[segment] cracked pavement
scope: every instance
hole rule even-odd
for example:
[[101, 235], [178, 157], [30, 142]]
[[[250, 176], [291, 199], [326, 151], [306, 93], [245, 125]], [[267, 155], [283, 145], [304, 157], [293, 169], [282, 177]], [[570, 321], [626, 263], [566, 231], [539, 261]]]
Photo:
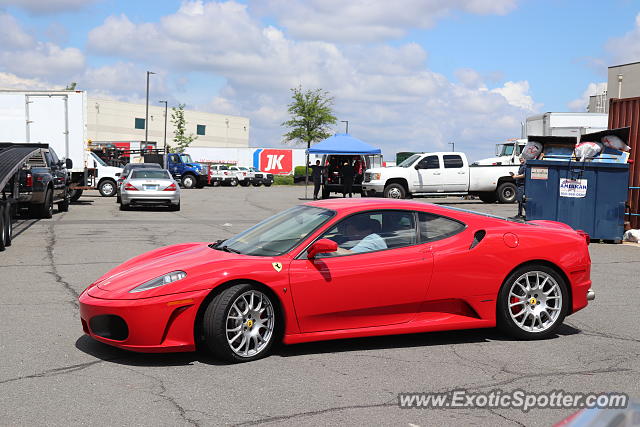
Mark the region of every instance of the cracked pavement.
[[[13, 246], [0, 255], [0, 409], [3, 425], [289, 425], [293, 426], [355, 424], [438, 426], [443, 425], [548, 426], [571, 414], [575, 410], [551, 409], [530, 411], [491, 409], [401, 409], [397, 406], [398, 392], [440, 392], [463, 388], [476, 392], [520, 389], [536, 393], [558, 389], [577, 392], [623, 391], [640, 401], [640, 319], [637, 308], [640, 297], [640, 248], [622, 245], [591, 244], [592, 276], [597, 297], [586, 309], [567, 318], [558, 336], [545, 341], [515, 342], [492, 329], [395, 336], [313, 343], [282, 347], [271, 357], [243, 365], [225, 365], [200, 353], [144, 355], [117, 350], [82, 335], [76, 298], [79, 293], [100, 275], [129, 258], [162, 245], [225, 238], [282, 209], [298, 204], [304, 196], [304, 187], [214, 188], [183, 191], [182, 212], [155, 210], [120, 212], [114, 200], [90, 192], [66, 213], [56, 213], [51, 220], [20, 219], [15, 226]], [[515, 206], [491, 205], [451, 198], [428, 200], [506, 216], [514, 214]]]

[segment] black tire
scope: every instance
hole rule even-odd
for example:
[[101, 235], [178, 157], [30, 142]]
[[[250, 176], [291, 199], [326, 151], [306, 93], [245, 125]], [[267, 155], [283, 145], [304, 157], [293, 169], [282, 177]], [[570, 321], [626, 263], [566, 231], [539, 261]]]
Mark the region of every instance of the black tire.
[[260, 182], [254, 182], [252, 185], [255, 187], [259, 187], [263, 184]]
[[121, 202], [121, 196], [118, 194], [116, 197], [116, 203], [120, 204]]
[[197, 189], [201, 189], [204, 188], [205, 184], [197, 184], [196, 187]]
[[[568, 311], [570, 301], [566, 283], [560, 274], [548, 266], [536, 264], [530, 264], [518, 268], [505, 280], [498, 294], [497, 309], [497, 322], [499, 328], [512, 337], [524, 340], [543, 339], [553, 335], [562, 323]], [[559, 310], [557, 317], [546, 329], [537, 331], [524, 329], [531, 326], [528, 320], [533, 315], [527, 314], [526, 310], [536, 310], [542, 304], [547, 304], [541, 298], [549, 298], [550, 304], [555, 304], [553, 313]], [[545, 294], [550, 287], [554, 285], [552, 280], [545, 281], [538, 278], [538, 284], [534, 280], [531, 284], [532, 289], [527, 292], [525, 288], [518, 288], [518, 292], [522, 292], [522, 298], [517, 298], [510, 293], [515, 282], [525, 274], [539, 272], [541, 277], [551, 277], [558, 286], [558, 291], [561, 297], [561, 303]], [[510, 311], [522, 310], [524, 326], [520, 327], [512, 317]], [[535, 288], [540, 282], [546, 283], [542, 291]], [[534, 306], [530, 302], [532, 296], [535, 301]], [[510, 308], [509, 305], [518, 303], [516, 307]], [[550, 321], [552, 318], [540, 315], [540, 318], [544, 317]], [[534, 328], [536, 324], [535, 320], [531, 320]]]
[[483, 193], [479, 195], [479, 198], [482, 202], [487, 203], [495, 203], [497, 200], [497, 195], [494, 193]]
[[221, 185], [220, 181], [213, 181], [211, 184], [212, 187], [219, 187]]
[[[202, 328], [204, 340], [204, 347], [215, 356], [226, 361], [235, 363], [252, 361], [267, 356], [275, 342], [279, 339], [281, 329], [279, 325], [281, 317], [279, 315], [277, 302], [271, 294], [256, 286], [248, 284], [239, 284], [224, 290], [214, 297], [209, 303], [204, 313]], [[236, 300], [244, 294], [252, 291], [258, 293], [268, 300], [272, 309], [274, 327], [272, 332], [267, 339], [267, 344], [254, 355], [242, 356], [233, 351], [227, 340], [226, 333], [229, 312]], [[242, 323], [243, 330], [247, 324]]]
[[105, 179], [100, 182], [98, 186], [98, 190], [103, 197], [112, 197], [116, 195], [117, 191], [117, 187], [116, 182], [110, 179]]
[[234, 179], [228, 183], [232, 187], [234, 187], [238, 186], [239, 182], [238, 179]]
[[508, 204], [509, 203], [516, 203], [516, 187], [514, 183], [510, 182], [504, 182], [498, 186], [497, 191], [497, 198], [500, 203]]
[[71, 189], [69, 194], [70, 196], [70, 201], [73, 202], [77, 202], [83, 193], [83, 190], [81, 189]]
[[9, 207], [9, 205], [5, 205], [4, 210], [4, 219], [5, 217], [4, 224], [5, 231], [4, 242], [5, 246], [7, 247], [11, 246], [12, 242], [12, 230], [13, 226], [12, 219], [12, 208]]
[[185, 189], [191, 189], [195, 187], [197, 183], [196, 177], [192, 174], [186, 174], [182, 176], [181, 181], [182, 184]]
[[244, 187], [248, 187], [251, 183], [247, 180], [245, 179], [241, 181], [239, 181], [239, 184]]
[[171, 204], [173, 205], [170, 205], [170, 210], [173, 211], [180, 211], [181, 209], [180, 204], [175, 205]]
[[386, 186], [383, 193], [385, 198], [403, 199], [407, 198], [407, 193], [404, 186], [396, 183], [393, 183]]
[[5, 206], [0, 206], [0, 252], [1, 252], [5, 250], [6, 242], [6, 236], [5, 215]]
[[272, 186], [272, 182], [267, 182], [269, 183], [264, 183], [265, 188], [266, 187], [268, 187]]
[[58, 211], [61, 212], [68, 212], [70, 203], [69, 192], [65, 190], [65, 195], [64, 199], [60, 202], [58, 204]]
[[127, 205], [123, 203], [121, 203], [120, 206], [120, 211], [126, 211], [130, 210], [130, 209], [129, 205]]
[[36, 210], [36, 215], [40, 218], [47, 219], [52, 218], [53, 214], [53, 197], [51, 189], [47, 189], [45, 195], [43, 204], [39, 205], [35, 208]]

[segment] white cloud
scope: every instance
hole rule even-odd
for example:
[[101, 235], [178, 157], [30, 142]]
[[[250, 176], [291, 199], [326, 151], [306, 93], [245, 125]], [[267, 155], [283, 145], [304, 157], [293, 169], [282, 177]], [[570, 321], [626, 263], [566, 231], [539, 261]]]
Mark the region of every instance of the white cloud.
[[6, 13], [0, 13], [0, 70], [31, 78], [40, 78], [53, 79], [71, 75], [82, 71], [85, 65], [83, 53], [79, 49], [71, 47], [64, 48], [52, 43], [37, 40], [25, 31], [14, 17]]
[[22, 78], [10, 73], [0, 72], [0, 89], [27, 90], [54, 90], [63, 89], [63, 86], [56, 85], [37, 79], [30, 79]]
[[[91, 52], [148, 63], [153, 69], [172, 74], [195, 70], [223, 76], [227, 82], [219, 94], [212, 93], [210, 104], [199, 107], [246, 116], [252, 119], [252, 145], [274, 145], [279, 143], [283, 130], [280, 125], [286, 118], [286, 107], [290, 99], [289, 89], [300, 85], [304, 88], [322, 88], [334, 95], [336, 111], [341, 120], [349, 120], [352, 133], [383, 148], [388, 155], [399, 150], [425, 150], [446, 148], [446, 143], [454, 139], [458, 147], [476, 151], [478, 143], [517, 135], [520, 121], [536, 107], [530, 95], [528, 82], [508, 82], [503, 86], [488, 88], [478, 73], [468, 70], [458, 77], [464, 84], [455, 83], [426, 67], [427, 54], [421, 46], [411, 43], [395, 46], [376, 44], [345, 47], [324, 41], [299, 41], [289, 38], [278, 28], [263, 25], [251, 16], [247, 7], [237, 3], [206, 3], [195, 1], [183, 3], [178, 11], [155, 22], [134, 23], [124, 15], [110, 17], [89, 33], [88, 47]], [[95, 81], [109, 81], [108, 77], [97, 77]], [[478, 11], [483, 2], [472, 2]], [[497, 8], [484, 11], [496, 13]], [[493, 4], [506, 4], [497, 0]]]
[[336, 42], [369, 42], [401, 38], [412, 28], [421, 29], [433, 27], [438, 20], [457, 11], [479, 14], [506, 14], [516, 7], [516, 0], [398, 0], [394, 1], [384, 0], [310, 0], [305, 1], [279, 0], [259, 0], [252, 3], [252, 8], [268, 16], [274, 16], [290, 35], [297, 38], [311, 40], [322, 40]]
[[606, 44], [605, 49], [612, 55], [615, 65], [630, 62], [635, 62], [640, 60], [640, 14], [637, 14], [635, 21], [635, 26], [631, 31], [627, 32], [624, 36], [610, 39]]
[[89, 4], [96, 2], [98, 0], [0, 0], [0, 6], [12, 6], [24, 9], [34, 14], [45, 14], [77, 10]]
[[582, 112], [586, 111], [587, 107], [589, 104], [589, 97], [597, 94], [601, 94], [607, 90], [607, 82], [603, 82], [597, 83], [591, 82], [593, 83], [589, 83], [587, 87], [580, 97], [569, 102], [568, 106], [571, 111]]

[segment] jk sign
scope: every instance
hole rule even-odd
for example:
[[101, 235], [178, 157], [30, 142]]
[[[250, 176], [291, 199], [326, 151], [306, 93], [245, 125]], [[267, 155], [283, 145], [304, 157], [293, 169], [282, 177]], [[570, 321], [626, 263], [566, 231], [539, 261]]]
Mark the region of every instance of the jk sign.
[[255, 167], [262, 171], [274, 174], [290, 174], [293, 169], [293, 156], [291, 150], [281, 149], [256, 149], [253, 155], [253, 163]]

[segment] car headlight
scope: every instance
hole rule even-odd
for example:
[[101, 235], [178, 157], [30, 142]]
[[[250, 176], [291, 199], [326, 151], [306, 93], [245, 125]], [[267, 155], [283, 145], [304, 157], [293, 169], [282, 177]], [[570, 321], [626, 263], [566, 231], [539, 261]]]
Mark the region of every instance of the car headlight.
[[371, 176], [371, 180], [380, 180], [381, 178], [381, 173], [372, 173]]
[[186, 277], [186, 272], [182, 271], [173, 271], [162, 276], [155, 278], [140, 285], [136, 287], [129, 291], [129, 293], [135, 293], [144, 291], [152, 289], [171, 283], [175, 282], [182, 279]]

